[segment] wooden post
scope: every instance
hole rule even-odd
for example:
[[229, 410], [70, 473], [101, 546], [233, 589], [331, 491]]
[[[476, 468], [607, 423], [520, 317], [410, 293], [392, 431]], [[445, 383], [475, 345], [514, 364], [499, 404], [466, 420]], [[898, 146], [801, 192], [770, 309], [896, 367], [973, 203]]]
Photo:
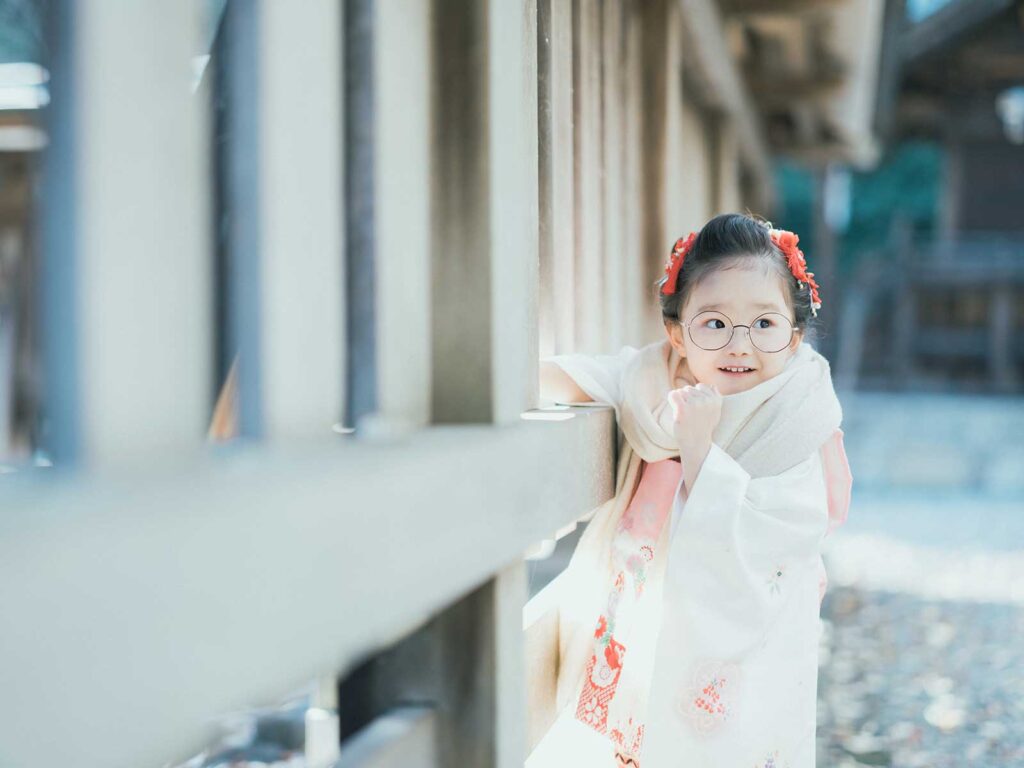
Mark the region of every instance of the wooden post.
[[574, 350], [575, 334], [574, 176], [573, 120], [573, 49], [572, 0], [538, 0], [539, 233], [539, 277], [540, 355], [564, 354]]
[[198, 3], [186, 0], [177, 3], [116, 6], [101, 2], [60, 2], [53, 4], [54, 40], [50, 145], [46, 159], [43, 280], [43, 360], [50, 433], [45, 439], [58, 464], [107, 465], [144, 465], [193, 452], [203, 444], [212, 403], [209, 388], [212, 353], [208, 201], [202, 128], [204, 108], [188, 87], [190, 61], [196, 50]]
[[991, 379], [994, 387], [999, 391], [1008, 392], [1016, 391], [1018, 383], [1014, 368], [1013, 351], [1013, 330], [1014, 312], [1013, 293], [1015, 288], [1012, 284], [1003, 283], [994, 285], [992, 300], [989, 306], [989, 338], [988, 361]]
[[592, 354], [605, 352], [606, 326], [604, 199], [602, 193], [604, 168], [602, 146], [601, 69], [601, 5], [595, 0], [573, 0], [573, 29], [575, 182], [576, 310], [576, 351]]

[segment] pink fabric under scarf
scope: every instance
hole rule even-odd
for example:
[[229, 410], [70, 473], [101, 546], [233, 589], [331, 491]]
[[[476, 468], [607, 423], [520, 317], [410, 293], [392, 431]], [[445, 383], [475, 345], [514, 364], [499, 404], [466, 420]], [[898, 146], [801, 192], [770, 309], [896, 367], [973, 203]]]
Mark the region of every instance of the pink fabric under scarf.
[[[829, 524], [826, 536], [846, 521], [851, 500], [852, 478], [844, 448], [843, 438], [844, 432], [837, 428], [832, 435], [822, 446], [819, 452], [822, 464], [827, 497]], [[823, 561], [819, 560], [819, 607], [822, 601], [827, 588], [827, 575]]]
[[643, 712], [654, 654], [655, 628], [647, 623], [661, 612], [652, 607], [660, 602], [660, 591], [647, 589], [657, 549], [667, 544], [667, 536], [663, 535], [681, 477], [681, 465], [678, 460], [666, 459], [643, 464], [639, 483], [613, 534], [609, 563], [614, 577], [605, 607], [599, 617], [594, 631], [593, 648], [575, 704], [575, 724], [562, 726], [575, 729], [585, 726], [591, 735], [580, 737], [585, 741], [594, 741], [599, 734], [610, 739], [622, 765], [638, 759], [644, 735]]
[[851, 499], [852, 478], [844, 448], [842, 430], [838, 428], [820, 449], [827, 492], [829, 519], [828, 533], [846, 521]]

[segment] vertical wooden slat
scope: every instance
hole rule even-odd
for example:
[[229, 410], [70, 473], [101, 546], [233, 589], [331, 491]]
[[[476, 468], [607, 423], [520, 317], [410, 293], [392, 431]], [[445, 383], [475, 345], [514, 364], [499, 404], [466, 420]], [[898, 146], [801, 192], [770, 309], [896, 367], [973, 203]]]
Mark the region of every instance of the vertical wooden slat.
[[665, 217], [658, 249], [664, 260], [673, 241], [697, 225], [700, 214], [698, 210], [700, 166], [703, 160], [693, 143], [695, 128], [690, 94], [683, 91], [681, 46], [682, 38], [679, 18], [680, 10], [677, 3], [669, 2], [665, 10], [665, 46], [661, 60], [665, 73], [665, 152], [663, 161], [665, 165], [664, 185], [662, 189]]
[[537, 130], [536, 8], [534, 0], [511, 3], [451, 2], [438, 7], [433, 26], [436, 55], [434, 190], [432, 215], [434, 222], [432, 286], [433, 376], [432, 408], [434, 421], [515, 423], [524, 409], [535, 406], [537, 385], [538, 175]]
[[520, 560], [497, 572], [493, 580], [493, 607], [496, 696], [497, 700], [495, 709], [496, 723], [495, 765], [499, 768], [521, 768], [526, 757], [527, 733], [527, 719], [525, 681], [526, 675], [523, 621], [523, 608], [528, 598], [525, 560]]
[[552, 0], [552, 13], [551, 38], [553, 50], [552, 59], [552, 108], [553, 122], [552, 133], [553, 173], [552, 218], [555, 223], [553, 246], [555, 251], [553, 277], [556, 287], [556, 353], [569, 352], [574, 341], [576, 317], [574, 300], [575, 264], [574, 182], [573, 45], [572, 0]]
[[417, 427], [429, 423], [431, 350], [430, 312], [431, 80], [434, 75], [431, 53], [431, 3], [426, 0], [398, 0], [374, 5], [373, 83], [375, 107], [374, 170], [374, 208], [377, 284], [376, 314], [378, 327], [377, 356], [379, 363], [379, 415], [392, 426]]
[[431, 336], [432, 365], [431, 414], [434, 423], [489, 422], [493, 417], [491, 261], [490, 256], [489, 148], [486, 128], [489, 52], [487, 44], [488, 5], [471, 0], [452, 0], [436, 6], [432, 24], [434, 60], [432, 115], [434, 142], [432, 185]]
[[262, 157], [261, 230], [261, 295], [263, 326], [261, 349], [266, 434], [270, 436], [327, 436], [341, 414], [342, 352], [342, 279], [341, 52], [341, 8], [332, 0], [312, 0], [295, 5], [278, 1], [261, 3], [260, 128]]
[[344, 176], [346, 321], [345, 326], [345, 367], [346, 377], [344, 419], [346, 426], [361, 429], [363, 418], [379, 412], [379, 380], [377, 304], [378, 266], [377, 260], [375, 214], [376, 114], [374, 96], [374, 6], [373, 0], [345, 0], [344, 7]]
[[55, 7], [63, 37], [57, 40], [62, 73], [73, 72], [69, 90], [54, 90], [70, 129], [54, 132], [50, 173], [68, 175], [50, 187], [48, 263], [62, 273], [47, 272], [47, 372], [56, 451], [61, 459], [77, 458], [90, 465], [135, 464], [196, 449], [203, 443], [210, 406], [208, 386], [211, 305], [207, 234], [207, 202], [201, 134], [202, 106], [188, 88], [191, 58], [195, 51], [198, 14], [196, 2], [118, 6], [100, 2], [83, 2]]
[[625, 20], [625, 49], [623, 65], [624, 79], [623, 161], [624, 165], [622, 179], [623, 188], [624, 250], [625, 270], [623, 287], [626, 321], [625, 335], [627, 344], [638, 346], [660, 337], [646, 335], [647, 322], [652, 319], [657, 323], [654, 333], [660, 333], [660, 313], [657, 309], [648, 255], [645, 249], [645, 231], [644, 173], [646, 148], [643, 133], [644, 128], [642, 61], [643, 26], [641, 13], [636, 3], [629, 3]]
[[[670, 244], [666, 242], [665, 227], [667, 205], [664, 194], [665, 178], [668, 173], [668, 99], [670, 70], [665, 61], [668, 49], [668, 0], [650, 0], [640, 4], [641, 34], [641, 74], [644, 84], [641, 100], [642, 124], [642, 169], [643, 231], [642, 248], [644, 256], [643, 275], [647, 284], [652, 286], [663, 274], [663, 265], [667, 257]], [[656, 338], [663, 333], [660, 313], [651, 313], [645, 325], [645, 335]]]
[[703, 135], [705, 166], [706, 171], [707, 211], [709, 217], [722, 212], [721, 172], [723, 161], [723, 149], [721, 130], [721, 126], [724, 121], [722, 116], [706, 110], [703, 115]]
[[1015, 308], [1013, 298], [1015, 287], [1005, 283], [996, 287], [989, 310], [989, 339], [988, 360], [993, 384], [997, 390], [1008, 392], [1016, 391], [1018, 382], [1013, 363], [1013, 347], [1014, 339], [1013, 328]]
[[718, 188], [717, 212], [739, 212], [742, 208], [739, 181], [739, 151], [737, 133], [734, 123], [727, 117], [723, 116], [718, 122], [719, 141]]
[[943, 181], [939, 207], [940, 235], [942, 239], [949, 240], [954, 238], [959, 227], [962, 216], [962, 202], [965, 191], [963, 186], [964, 172], [964, 151], [963, 142], [951, 126], [946, 131], [944, 146]]
[[540, 356], [573, 352], [575, 319], [574, 209], [572, 0], [538, 0], [538, 76], [539, 134], [538, 143], [540, 175], [539, 181], [540, 277], [541, 327]]
[[75, 461], [81, 452], [81, 372], [77, 316], [81, 302], [77, 290], [79, 213], [77, 205], [78, 156], [79, 148], [76, 133], [80, 129], [77, 112], [80, 98], [77, 92], [79, 77], [77, 63], [80, 35], [76, 33], [79, 7], [73, 0], [58, 0], [52, 4], [48, 25], [51, 78], [51, 103], [47, 111], [49, 144], [44, 155], [43, 194], [47, 204], [42, 210], [42, 255], [40, 269], [40, 293], [43, 381], [43, 407], [48, 415], [49, 427], [41, 436], [46, 450], [58, 464]]
[[[667, 222], [665, 254], [674, 240], [703, 225], [709, 217], [711, 208], [709, 196], [710, 190], [704, 117], [699, 106], [688, 93], [683, 93], [681, 81], [673, 76], [680, 67], [675, 67], [668, 75], [670, 84], [676, 83], [668, 89], [670, 123], [668, 127], [670, 160], [666, 185], [666, 202]], [[668, 36], [673, 39], [671, 29]]]
[[602, 78], [601, 85], [602, 117], [602, 163], [604, 172], [601, 179], [603, 220], [603, 240], [605, 303], [605, 334], [602, 347], [606, 350], [618, 350], [625, 341], [624, 328], [625, 313], [624, 294], [625, 250], [624, 246], [623, 209], [624, 192], [623, 187], [623, 84], [622, 29], [623, 5], [609, 2], [601, 6], [601, 34], [600, 49]]
[[239, 356], [236, 373], [238, 384], [238, 434], [250, 438], [258, 438], [264, 434], [263, 387], [264, 381], [261, 342], [263, 317], [260, 298], [261, 274], [261, 185], [262, 160], [260, 129], [260, 86], [259, 55], [261, 18], [256, 0], [238, 0], [227, 5], [224, 21], [224, 69], [226, 150], [225, 155], [225, 201], [228, 225], [227, 245], [227, 346]]
[[594, 0], [574, 0], [573, 7], [574, 122], [575, 238], [576, 265], [575, 269], [576, 343], [577, 351], [592, 354], [604, 351], [605, 332], [604, 245], [602, 178], [603, 172], [601, 130], [601, 25], [600, 4]]
[[538, 377], [537, 297], [538, 291], [538, 194], [536, 0], [492, 0], [488, 4], [488, 133], [490, 253], [491, 378], [493, 391], [493, 422], [516, 423], [523, 411], [536, 406]]

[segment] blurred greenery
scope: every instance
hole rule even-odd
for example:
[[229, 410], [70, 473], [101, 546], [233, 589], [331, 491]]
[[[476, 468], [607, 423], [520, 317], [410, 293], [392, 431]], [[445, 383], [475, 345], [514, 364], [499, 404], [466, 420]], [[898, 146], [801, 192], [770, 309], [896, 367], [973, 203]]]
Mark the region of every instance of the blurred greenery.
[[[838, 233], [838, 257], [840, 274], [848, 274], [863, 259], [886, 244], [894, 219], [899, 215], [905, 216], [918, 237], [934, 234], [938, 218], [944, 159], [941, 147], [933, 142], [915, 140], [902, 142], [893, 146], [885, 152], [876, 168], [869, 171], [851, 171], [851, 203], [849, 223], [844, 232]], [[798, 233], [809, 259], [813, 263], [811, 247], [815, 240], [813, 228], [814, 176], [811, 170], [793, 163], [779, 162], [776, 171], [776, 179], [781, 199], [781, 215], [775, 224]]]
[[41, 33], [41, 4], [35, 0], [0, 0], [0, 63], [23, 62], [41, 63], [42, 59], [43, 45]]

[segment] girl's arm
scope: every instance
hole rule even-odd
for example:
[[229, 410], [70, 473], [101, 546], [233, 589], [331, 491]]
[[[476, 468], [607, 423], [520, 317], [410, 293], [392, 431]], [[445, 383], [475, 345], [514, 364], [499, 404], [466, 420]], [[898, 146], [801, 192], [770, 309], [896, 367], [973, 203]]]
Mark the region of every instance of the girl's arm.
[[618, 419], [623, 397], [623, 375], [630, 362], [639, 351], [635, 347], [624, 346], [614, 355], [572, 353], [543, 357], [540, 361], [540, 396], [564, 403], [599, 403], [613, 406]]
[[591, 396], [581, 389], [573, 378], [568, 375], [558, 364], [548, 361], [541, 361], [540, 366], [540, 399], [548, 399], [560, 402], [592, 402]]

